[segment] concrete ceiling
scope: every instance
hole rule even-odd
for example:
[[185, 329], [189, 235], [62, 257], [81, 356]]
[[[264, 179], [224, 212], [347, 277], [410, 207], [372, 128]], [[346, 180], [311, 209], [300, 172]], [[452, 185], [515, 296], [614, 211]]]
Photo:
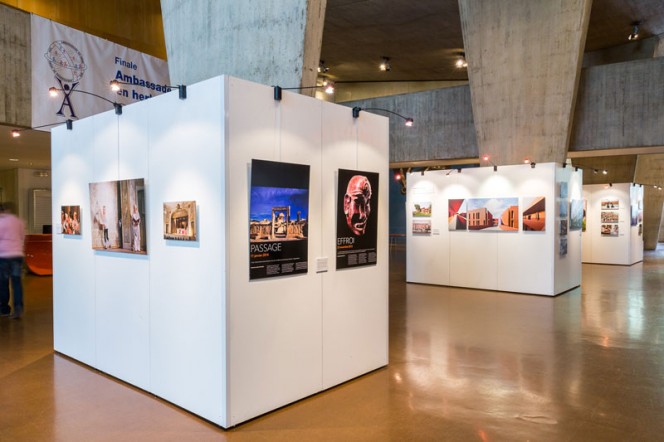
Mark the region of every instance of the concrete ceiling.
[[[455, 68], [455, 62], [463, 49], [463, 43], [458, 0], [421, 0], [414, 2], [399, 0], [328, 0], [321, 57], [330, 69], [327, 75], [339, 82], [446, 80], [467, 80], [466, 70]], [[664, 33], [664, 0], [595, 0], [592, 7], [585, 52], [626, 44], [632, 21], [641, 21], [641, 39]], [[11, 138], [11, 127], [0, 126], [0, 170], [17, 167], [50, 168], [49, 133], [25, 130], [20, 138]], [[382, 72], [377, 68], [382, 56], [390, 57], [392, 71]], [[118, 30], [118, 43], [127, 44], [127, 38]], [[18, 158], [19, 162], [10, 162], [9, 158]], [[146, 0], [158, 4], [160, 0]], [[113, 40], [113, 36], [104, 36]]]
[[[458, 0], [420, 0], [416, 2], [408, 2], [401, 0], [328, 0], [321, 56], [329, 70], [328, 75], [338, 82], [440, 80], [467, 80], [466, 70], [456, 68], [455, 63], [463, 48], [463, 41]], [[625, 44], [634, 22], [641, 21], [640, 39], [664, 33], [664, 0], [595, 0], [592, 7], [585, 51], [589, 52]], [[383, 72], [378, 69], [382, 56], [390, 57], [392, 68], [391, 72]]]

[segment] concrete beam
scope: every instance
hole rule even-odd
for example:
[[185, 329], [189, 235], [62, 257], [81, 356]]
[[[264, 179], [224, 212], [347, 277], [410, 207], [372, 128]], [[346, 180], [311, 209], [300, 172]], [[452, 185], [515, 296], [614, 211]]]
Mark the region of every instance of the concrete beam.
[[620, 148], [634, 146], [664, 146], [664, 125], [662, 121], [664, 110], [664, 57], [593, 67], [584, 70], [581, 78], [569, 151], [588, 151], [599, 149]]
[[[190, 84], [222, 74], [227, 74], [264, 84], [286, 87], [315, 86], [321, 47], [326, 0], [161, 0], [162, 12], [171, 83], [176, 84]], [[305, 93], [313, 95], [314, 89], [304, 89]]]
[[0, 77], [2, 81], [0, 85], [0, 122], [9, 125], [31, 127], [31, 102], [31, 36], [30, 15], [26, 13], [0, 4], [0, 60]]
[[468, 86], [458, 86], [410, 94], [392, 96], [342, 103], [345, 107], [380, 108], [395, 112], [414, 119], [414, 127], [405, 127], [403, 119], [378, 111], [370, 111], [379, 114], [384, 114], [390, 116], [390, 163], [418, 160], [436, 160], [478, 158], [477, 144], [472, 117], [470, 91]]
[[[596, 157], [588, 158], [580, 158], [572, 160], [572, 165], [584, 168], [583, 180], [583, 184], [629, 183], [634, 182], [637, 155], [623, 155], [621, 156]], [[602, 173], [603, 169], [607, 171], [607, 175]], [[592, 170], [598, 170], [597, 174]]]
[[464, 41], [479, 150], [483, 154], [489, 154], [496, 164], [517, 164], [527, 158], [536, 162], [563, 162], [566, 156], [577, 87], [592, 0], [459, 0]]

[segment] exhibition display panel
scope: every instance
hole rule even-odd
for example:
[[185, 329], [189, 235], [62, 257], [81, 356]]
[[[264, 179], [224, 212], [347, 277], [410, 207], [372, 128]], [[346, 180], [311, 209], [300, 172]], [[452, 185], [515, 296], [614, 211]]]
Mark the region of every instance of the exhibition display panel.
[[[552, 163], [491, 167], [454, 169], [414, 173], [408, 176], [407, 203], [407, 281], [421, 283], [544, 295], [556, 295], [581, 285], [581, 222], [576, 201], [581, 200], [583, 171]], [[570, 214], [569, 205], [574, 205], [575, 212]]]
[[122, 115], [108, 112], [74, 122], [72, 131], [60, 126], [52, 132], [53, 213], [58, 214], [53, 242], [54, 264], [54, 344], [55, 350], [167, 400], [221, 426], [230, 427], [383, 366], [388, 362], [388, 258], [387, 239], [388, 119], [366, 112], [354, 119], [349, 108], [284, 91], [282, 101], [274, 101], [272, 88], [222, 75], [189, 87], [186, 101], [173, 92], [124, 107]]
[[584, 263], [630, 265], [643, 261], [643, 186], [631, 183], [613, 183], [609, 185], [583, 185], [583, 191], [585, 219], [583, 236], [583, 248], [582, 259]]

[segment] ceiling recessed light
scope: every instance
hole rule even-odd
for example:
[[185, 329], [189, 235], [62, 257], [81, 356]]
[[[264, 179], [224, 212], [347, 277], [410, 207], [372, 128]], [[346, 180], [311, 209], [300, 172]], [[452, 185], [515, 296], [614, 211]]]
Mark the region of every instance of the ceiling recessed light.
[[9, 161], [16, 162], [17, 162], [20, 160], [16, 158], [10, 158]]

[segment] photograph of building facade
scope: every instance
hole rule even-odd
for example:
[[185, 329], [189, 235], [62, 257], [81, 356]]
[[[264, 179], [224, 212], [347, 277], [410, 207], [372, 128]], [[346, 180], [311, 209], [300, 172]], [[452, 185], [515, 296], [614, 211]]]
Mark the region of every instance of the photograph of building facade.
[[524, 198], [524, 204], [525, 208], [523, 212], [523, 231], [545, 231], [546, 223], [545, 197], [537, 197], [535, 198]]

